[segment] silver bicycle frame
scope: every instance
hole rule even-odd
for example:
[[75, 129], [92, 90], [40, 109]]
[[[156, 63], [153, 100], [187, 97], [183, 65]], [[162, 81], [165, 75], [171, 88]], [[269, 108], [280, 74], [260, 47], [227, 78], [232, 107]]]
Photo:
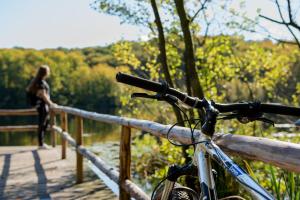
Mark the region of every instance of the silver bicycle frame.
[[[273, 200], [274, 198], [241, 168], [230, 159], [217, 145], [213, 143], [209, 137], [202, 134], [198, 141], [204, 142], [196, 145], [196, 150], [194, 154], [193, 163], [197, 166], [198, 170], [198, 175], [201, 188], [201, 200], [217, 200], [217, 195], [212, 171], [211, 162], [211, 157], [228, 172], [240, 183], [243, 188], [251, 194], [254, 199], [265, 200]], [[166, 180], [165, 186], [163, 192], [161, 200], [167, 200], [174, 186], [174, 182]]]

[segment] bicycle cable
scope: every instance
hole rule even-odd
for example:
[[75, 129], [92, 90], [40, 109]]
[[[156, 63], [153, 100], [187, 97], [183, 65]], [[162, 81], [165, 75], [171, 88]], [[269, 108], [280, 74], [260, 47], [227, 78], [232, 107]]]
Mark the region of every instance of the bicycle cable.
[[[197, 122], [193, 128], [192, 125], [191, 121], [188, 117], [186, 113], [175, 103], [173, 103], [167, 102], [169, 103], [179, 110], [181, 112], [182, 112], [185, 118], [185, 120], [177, 122], [170, 127], [167, 133], [167, 140], [173, 145], [179, 147], [185, 147], [193, 145], [194, 147], [194, 152], [195, 150], [195, 145], [197, 144], [206, 142], [207, 141], [194, 142], [195, 140], [194, 135], [194, 131], [201, 121], [200, 119], [193, 119], [197, 121]], [[184, 126], [184, 122], [188, 122], [189, 127], [191, 132], [191, 139], [192, 143], [190, 144], [178, 144], [174, 143], [170, 140], [169, 135], [172, 129], [176, 126], [180, 124], [183, 124]], [[153, 200], [154, 195], [161, 184], [171, 176], [174, 174], [169, 174], [158, 183], [155, 187], [153, 191], [151, 196], [151, 200]], [[192, 163], [192, 161], [187, 164], [181, 167], [180, 167], [179, 171], [180, 170]]]
[[[203, 141], [195, 142], [188, 144], [178, 144], [171, 141], [169, 136], [172, 129], [179, 124], [188, 120], [184, 120], [180, 122], [178, 122], [176, 123], [171, 126], [167, 133], [167, 138], [170, 143], [175, 146], [180, 147], [182, 147], [193, 146], [191, 145], [196, 146], [194, 145], [199, 144], [201, 143], [206, 141]], [[195, 119], [193, 120], [197, 120], [197, 122], [193, 128], [191, 130], [192, 135], [193, 139], [191, 139], [192, 141], [196, 140], [194, 138], [194, 134], [195, 130], [201, 121], [200, 119]]]
[[[183, 147], [194, 146], [194, 151], [195, 149], [195, 145], [198, 144], [202, 143], [204, 141], [195, 142], [194, 134], [195, 130], [201, 122], [201, 119], [192, 119], [197, 122], [195, 124], [193, 128], [192, 125], [191, 121], [187, 115], [176, 103], [172, 103], [168, 102], [169, 103], [179, 110], [181, 112], [182, 112], [185, 118], [185, 120], [177, 122], [170, 127], [167, 133], [167, 140], [173, 145], [179, 147]], [[188, 122], [189, 127], [191, 132], [191, 139], [192, 143], [188, 144], [177, 144], [171, 141], [169, 136], [172, 129], [176, 126], [180, 124], [183, 124], [184, 126], [184, 122]]]

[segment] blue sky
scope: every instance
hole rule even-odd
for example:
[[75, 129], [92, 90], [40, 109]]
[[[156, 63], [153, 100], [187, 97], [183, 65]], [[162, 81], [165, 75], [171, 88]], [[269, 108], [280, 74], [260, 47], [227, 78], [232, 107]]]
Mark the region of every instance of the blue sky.
[[140, 28], [128, 25], [120, 25], [118, 18], [98, 13], [89, 7], [91, 0], [0, 0], [0, 48], [6, 47], [7, 48], [17, 46], [39, 48], [55, 48], [59, 46], [68, 47], [79, 47], [105, 45], [118, 40], [123, 39], [133, 40], [138, 39], [141, 34]]
[[[0, 48], [9, 48], [17, 46], [21, 47], [42, 49], [40, 48], [55, 48], [60, 46], [70, 48], [75, 47], [98, 46], [103, 46], [122, 39], [131, 40], [135, 40], [139, 39], [147, 34], [147, 30], [137, 27], [123, 24], [121, 25], [119, 19], [116, 17], [101, 14], [91, 9], [89, 5], [92, 1], [90, 0], [6, 0], [0, 0]], [[255, 16], [255, 12], [258, 7], [262, 7], [262, 11], [266, 16], [276, 17], [276, 10], [271, 5], [269, 0], [246, 0], [246, 9], [250, 16]], [[264, 26], [276, 32], [279, 32], [282, 36], [288, 33], [269, 23], [265, 22]], [[261, 39], [263, 36], [251, 36], [246, 34], [247, 38]]]

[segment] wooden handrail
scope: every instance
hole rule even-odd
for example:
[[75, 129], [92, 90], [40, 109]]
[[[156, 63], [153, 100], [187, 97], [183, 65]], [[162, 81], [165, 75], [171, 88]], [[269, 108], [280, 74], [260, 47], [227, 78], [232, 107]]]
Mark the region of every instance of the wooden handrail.
[[[0, 116], [29, 116], [36, 115], [38, 114], [36, 108], [29, 108], [27, 109], [0, 109]], [[38, 127], [38, 125], [15, 125], [13, 126], [0, 126], [0, 132], [28, 132], [37, 131]], [[55, 112], [50, 112], [50, 126], [52, 126], [56, 124], [56, 119]], [[56, 145], [56, 136], [55, 132], [52, 131], [51, 134], [51, 143], [54, 148]]]
[[300, 172], [300, 145], [298, 144], [280, 141], [271, 139], [248, 136], [225, 134], [226, 135], [217, 136], [216, 142], [222, 150], [226, 152], [231, 155], [238, 156], [249, 159], [253, 160], [257, 160], [274, 165], [287, 170], [296, 172]]
[[[230, 155], [237, 155], [243, 158], [258, 160], [295, 172], [300, 172], [300, 145], [281, 141], [277, 141], [269, 139], [238, 135], [226, 134], [228, 135], [216, 137], [214, 140], [220, 147]], [[117, 124], [149, 132], [153, 135], [166, 138], [167, 133], [171, 125], [165, 125], [150, 121], [129, 118], [91, 112], [69, 107], [59, 106], [53, 109], [58, 112], [64, 112], [85, 118], [106, 123]], [[184, 144], [189, 144], [191, 136], [190, 130], [188, 128], [180, 127], [174, 127], [170, 133], [172, 138]], [[196, 137], [201, 133], [199, 130], [195, 130], [194, 134]]]
[[37, 115], [37, 112], [35, 108], [30, 108], [28, 109], [0, 109], [0, 116], [24, 116]]
[[27, 132], [36, 131], [38, 127], [37, 125], [20, 125], [16, 126], [16, 125], [14, 126], [0, 126], [0, 132]]

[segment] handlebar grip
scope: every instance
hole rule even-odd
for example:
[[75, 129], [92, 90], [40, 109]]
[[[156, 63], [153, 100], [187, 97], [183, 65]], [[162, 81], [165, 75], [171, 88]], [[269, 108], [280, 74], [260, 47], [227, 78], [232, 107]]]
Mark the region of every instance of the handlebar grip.
[[156, 82], [138, 77], [137, 77], [131, 75], [119, 72], [118, 72], [116, 76], [116, 80], [119, 82], [123, 83], [137, 87], [147, 90], [155, 92], [161, 92], [163, 89], [163, 85], [161, 84], [162, 83]]
[[[300, 108], [296, 107], [292, 107], [278, 104], [266, 103], [262, 103], [260, 106], [259, 111], [264, 113], [268, 113], [284, 115], [295, 116], [300, 116]], [[249, 102], [245, 102], [247, 103], [243, 103], [223, 104], [216, 104], [215, 106], [221, 113], [237, 111], [242, 111], [246, 113], [251, 109], [250, 106]]]
[[271, 103], [267, 104], [263, 104], [261, 105], [262, 109], [263, 112], [277, 114], [293, 116], [297, 116], [300, 117], [300, 108], [298, 107], [284, 106], [286, 105], [274, 104]]
[[116, 76], [117, 81], [123, 83], [133, 86], [141, 88], [147, 90], [159, 93], [166, 92], [166, 93], [174, 96], [185, 103], [186, 104], [192, 107], [196, 107], [200, 109], [202, 108], [201, 101], [195, 100], [195, 98], [194, 98], [176, 90], [177, 89], [171, 88], [167, 88], [167, 91], [165, 91], [165, 86], [161, 83], [149, 80], [123, 73], [119, 72], [118, 72]]

